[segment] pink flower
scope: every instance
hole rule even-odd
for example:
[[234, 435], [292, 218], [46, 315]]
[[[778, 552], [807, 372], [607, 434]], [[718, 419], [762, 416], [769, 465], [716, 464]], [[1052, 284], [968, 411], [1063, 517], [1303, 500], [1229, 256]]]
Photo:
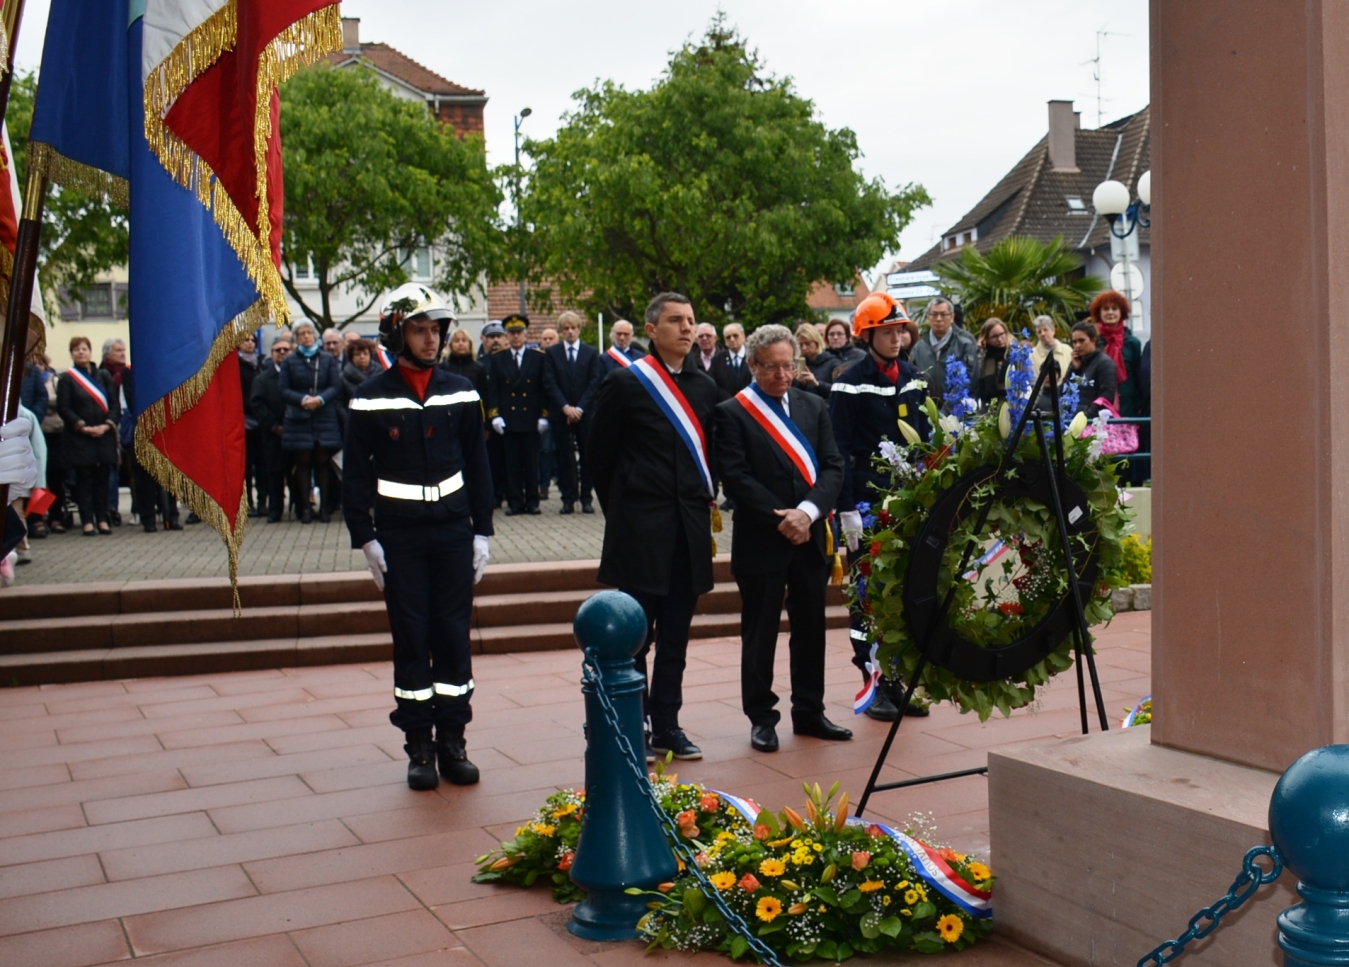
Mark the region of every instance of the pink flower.
[[760, 888], [760, 883], [752, 874], [746, 873], [739, 882], [740, 888], [746, 892], [752, 894]]

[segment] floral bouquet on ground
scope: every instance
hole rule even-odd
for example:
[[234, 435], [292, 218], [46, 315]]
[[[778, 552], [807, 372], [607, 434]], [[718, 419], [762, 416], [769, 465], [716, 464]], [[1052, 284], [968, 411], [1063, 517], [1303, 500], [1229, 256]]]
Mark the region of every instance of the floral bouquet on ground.
[[[962, 949], [991, 932], [989, 898], [994, 877], [986, 865], [950, 849], [925, 844], [912, 835], [847, 817], [846, 792], [833, 813], [828, 809], [838, 783], [826, 795], [808, 785], [804, 816], [787, 807], [778, 814], [762, 811], [750, 829], [720, 831], [699, 843], [698, 865], [725, 902], [749, 924], [754, 933], [780, 955], [797, 959], [844, 960], [856, 954], [898, 949], [929, 953]], [[686, 950], [717, 950], [738, 959], [749, 950], [748, 942], [731, 928], [688, 871], [652, 894], [651, 911], [638, 925], [653, 947]]]
[[[964, 398], [945, 415], [927, 400], [931, 437], [927, 444], [901, 419], [896, 443], [882, 440], [874, 465], [891, 483], [869, 504], [861, 505], [868, 550], [850, 592], [870, 617], [880, 663], [888, 676], [909, 682], [921, 659], [920, 646], [905, 616], [905, 584], [917, 540], [937, 500], [976, 469], [995, 467], [1004, 456], [1007, 437], [1027, 406], [1035, 378], [1026, 346], [1011, 349], [1008, 401], [997, 410], [979, 412]], [[961, 638], [979, 647], [999, 647], [1022, 640], [1053, 611], [1070, 591], [1054, 509], [1030, 498], [1009, 499], [992, 492], [991, 480], [973, 487], [951, 523], [937, 578], [938, 599], [952, 594], [945, 621]], [[1089, 436], [1086, 416], [1079, 415], [1064, 429], [1062, 442], [1067, 475], [1085, 496], [1093, 526], [1089, 532], [1070, 535], [1074, 556], [1091, 553], [1097, 566], [1097, 592], [1083, 602], [1089, 626], [1107, 622], [1113, 617], [1111, 590], [1128, 584], [1122, 540], [1132, 531], [1131, 513], [1121, 501], [1116, 464], [1102, 458], [1101, 431]], [[992, 682], [965, 680], [929, 661], [917, 682], [934, 701], [948, 700], [985, 721], [995, 708], [1005, 715], [1034, 701], [1038, 688], [1073, 665], [1071, 635], [1045, 658], [1022, 673]], [[1017, 444], [1015, 458], [1023, 467], [1040, 463], [1040, 444], [1029, 427]], [[1062, 413], [1071, 414], [1077, 405], [1077, 381], [1069, 379], [1060, 398]], [[964, 393], [963, 365], [948, 366], [947, 384]], [[990, 498], [993, 503], [983, 529], [976, 533], [977, 508]], [[959, 562], [971, 541], [977, 551], [962, 572]], [[1051, 447], [1055, 427], [1045, 427]], [[1014, 465], [1008, 476], [1014, 479], [1021, 471]]]

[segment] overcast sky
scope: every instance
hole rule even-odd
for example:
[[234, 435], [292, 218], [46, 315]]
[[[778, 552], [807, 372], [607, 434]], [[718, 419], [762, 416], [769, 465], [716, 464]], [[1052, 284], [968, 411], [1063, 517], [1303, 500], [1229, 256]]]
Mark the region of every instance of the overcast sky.
[[[477, 0], [346, 0], [343, 15], [360, 17], [362, 40], [388, 43], [455, 83], [487, 91], [487, 147], [492, 164], [511, 160], [513, 115], [524, 106], [533, 109], [522, 130], [537, 138], [555, 131], [576, 90], [607, 78], [634, 89], [648, 86], [660, 75], [672, 50], [702, 34], [719, 8], [759, 52], [769, 72], [792, 77], [799, 94], [813, 100], [824, 124], [856, 131], [865, 173], [895, 187], [911, 181], [924, 185], [935, 200], [904, 232], [899, 258], [915, 258], [975, 203], [1045, 133], [1048, 99], [1074, 99], [1085, 127], [1097, 127], [1097, 84], [1093, 78], [1099, 31], [1111, 32], [1099, 41], [1104, 121], [1135, 112], [1148, 103], [1148, 0], [830, 0], [669, 0], [659, 3], [625, 0]], [[37, 67], [49, 0], [28, 0], [17, 56], [20, 67]]]

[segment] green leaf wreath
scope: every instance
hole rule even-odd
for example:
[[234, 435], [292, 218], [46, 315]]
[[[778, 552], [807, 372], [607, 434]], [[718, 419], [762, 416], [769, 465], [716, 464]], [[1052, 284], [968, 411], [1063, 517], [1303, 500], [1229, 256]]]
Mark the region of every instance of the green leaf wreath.
[[[883, 440], [874, 464], [891, 482], [864, 510], [867, 552], [859, 567], [860, 577], [848, 591], [870, 616], [879, 660], [888, 675], [909, 681], [921, 659], [920, 646], [906, 621], [903, 590], [915, 539], [940, 496], [971, 471], [997, 465], [1004, 455], [1011, 416], [1006, 406], [961, 420], [960, 415], [942, 415], [929, 399], [927, 406], [933, 437], [925, 445], [907, 424], [898, 428], [909, 443], [905, 448]], [[956, 585], [946, 622], [963, 638], [981, 647], [1005, 645], [1021, 638], [1050, 613], [1070, 590], [1053, 508], [1035, 501], [995, 499], [982, 533], [975, 534], [976, 511], [993, 493], [989, 482], [971, 491], [968, 509], [955, 519], [938, 574], [939, 598]], [[1063, 436], [1066, 473], [1085, 493], [1093, 520], [1098, 579], [1095, 593], [1084, 604], [1089, 627], [1112, 619], [1111, 590], [1128, 584], [1122, 540], [1132, 531], [1132, 513], [1122, 503], [1116, 465], [1100, 453], [1106, 426], [1103, 418], [1090, 425], [1079, 416]], [[1038, 688], [1073, 665], [1072, 640], [1069, 636], [1046, 658], [1017, 676], [993, 682], [971, 682], [932, 662], [926, 662], [918, 682], [932, 701], [948, 701], [986, 721], [996, 708], [1005, 716], [1034, 702]], [[1025, 465], [1040, 463], [1039, 442], [1027, 428], [1014, 454]], [[956, 574], [969, 539], [977, 548], [971, 573]], [[1007, 553], [986, 564], [977, 559], [1000, 540]], [[1086, 536], [1072, 535], [1074, 556], [1087, 549]]]

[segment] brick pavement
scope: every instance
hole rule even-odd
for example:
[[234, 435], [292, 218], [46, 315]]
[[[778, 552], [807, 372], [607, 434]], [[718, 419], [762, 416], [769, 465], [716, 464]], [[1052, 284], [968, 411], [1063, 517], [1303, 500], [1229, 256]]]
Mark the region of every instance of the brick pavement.
[[[148, 534], [131, 522], [127, 494], [121, 495], [125, 524], [108, 537], [85, 539], [77, 530], [33, 542], [33, 563], [17, 568], [17, 585], [228, 576], [227, 557], [221, 539], [204, 524], [186, 526], [183, 531]], [[240, 575], [285, 574], [363, 570], [366, 565], [362, 552], [350, 548], [348, 531], [338, 516], [330, 524], [303, 525], [290, 519], [274, 525], [257, 518], [249, 520], [240, 557]], [[492, 543], [493, 563], [526, 563], [600, 558], [604, 521], [597, 502], [595, 515], [559, 515], [560, 500], [542, 501], [542, 515], [508, 517], [499, 510], [493, 519], [497, 534]], [[731, 520], [725, 516], [725, 530], [716, 536], [720, 550], [730, 550]]]
[[[359, 965], [516, 967], [531, 962], [567, 967], [614, 967], [652, 963], [728, 964], [723, 957], [642, 953], [641, 944], [585, 944], [564, 932], [568, 912], [544, 891], [471, 884], [472, 861], [528, 817], [553, 788], [582, 784], [584, 773], [578, 654], [559, 651], [478, 657], [470, 751], [484, 772], [480, 786], [415, 793], [406, 788], [401, 736], [388, 724], [392, 668], [386, 663], [0, 689], [0, 963], [38, 967], [90, 967], [135, 957], [160, 967], [355, 967]], [[857, 682], [844, 629], [829, 633], [827, 700], [831, 717], [858, 732], [850, 744], [783, 735], [780, 753], [753, 754], [738, 700], [738, 640], [697, 641], [690, 647], [683, 722], [707, 758], [678, 765], [679, 774], [777, 806], [801, 802], [801, 781], [840, 782], [857, 798], [887, 726], [849, 714]], [[1066, 674], [1049, 687], [1038, 707], [983, 724], [944, 706], [902, 728], [883, 779], [937, 773], [984, 764], [988, 748], [1077, 730], [1075, 682]], [[900, 822], [917, 810], [934, 813], [940, 835], [962, 851], [987, 852], [987, 780], [972, 777], [877, 795], [869, 814]], [[1130, 613], [1099, 634], [1100, 670], [1111, 718], [1150, 689], [1150, 613]], [[1031, 967], [1044, 961], [997, 941], [961, 954], [962, 967]], [[785, 639], [779, 647], [778, 681], [786, 678]], [[883, 963], [928, 963], [916, 958], [874, 958]]]

